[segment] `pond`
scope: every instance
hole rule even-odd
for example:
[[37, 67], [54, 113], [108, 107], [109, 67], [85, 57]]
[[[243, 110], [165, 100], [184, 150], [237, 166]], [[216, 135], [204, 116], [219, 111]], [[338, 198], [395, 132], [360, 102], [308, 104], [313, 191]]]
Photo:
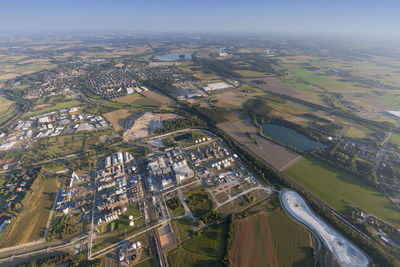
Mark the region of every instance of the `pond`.
[[192, 58], [191, 54], [185, 53], [168, 53], [170, 54], [158, 55], [160, 56], [155, 56], [154, 59], [159, 60], [191, 60]]
[[294, 130], [284, 126], [275, 124], [262, 124], [263, 134], [280, 143], [300, 150], [310, 150], [321, 147], [325, 147], [322, 143], [315, 141], [311, 140], [304, 135]]
[[15, 81], [13, 85], [12, 89], [22, 84], [23, 83], [19, 80], [17, 81]]

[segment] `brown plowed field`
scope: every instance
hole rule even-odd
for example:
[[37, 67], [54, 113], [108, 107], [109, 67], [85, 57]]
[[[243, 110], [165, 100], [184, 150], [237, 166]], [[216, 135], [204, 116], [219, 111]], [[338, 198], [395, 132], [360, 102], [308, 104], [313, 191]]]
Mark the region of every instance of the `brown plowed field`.
[[164, 104], [170, 104], [174, 102], [174, 100], [167, 96], [161, 93], [154, 91], [150, 91], [150, 90], [148, 91], [143, 91], [142, 94], [156, 101], [160, 102]]
[[[243, 79], [243, 81], [254, 87], [262, 89], [268, 92], [276, 93], [285, 95], [293, 97], [304, 100], [305, 101], [314, 102], [323, 105], [325, 105], [325, 103], [316, 100], [303, 93], [298, 91], [291, 87], [285, 84], [283, 81], [276, 77], [266, 77], [264, 78], [251, 78]], [[252, 81], [254, 81], [255, 80], [261, 80], [265, 82], [264, 84], [258, 84]]]
[[268, 219], [268, 215], [265, 211], [238, 221], [237, 226], [237, 230], [235, 236], [234, 245], [232, 251], [232, 256], [233, 266], [243, 267], [252, 266], [270, 266], [274, 267], [277, 266], [277, 262], [274, 250], [274, 246], [271, 235]]

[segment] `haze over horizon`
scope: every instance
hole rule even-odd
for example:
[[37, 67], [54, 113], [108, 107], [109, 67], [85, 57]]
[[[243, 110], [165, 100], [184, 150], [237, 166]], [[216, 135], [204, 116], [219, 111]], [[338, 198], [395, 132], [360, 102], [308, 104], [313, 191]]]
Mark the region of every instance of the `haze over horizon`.
[[200, 1], [185, 1], [181, 0], [165, 1], [158, 0], [142, 1], [126, 1], [122, 0], [112, 1], [100, 0], [76, 1], [58, 1], [42, 0], [36, 1], [20, 0], [14, 1], [6, 0], [1, 2], [2, 15], [0, 19], [0, 32], [65, 31], [193, 31], [266, 32], [300, 33], [319, 34], [352, 34], [356, 35], [400, 38], [399, 28], [400, 22], [397, 12], [400, 7], [400, 2], [391, 0], [377, 1], [366, 0], [344, 1], [319, 1], [315, 0], [303, 1], [288, 0], [276, 1], [248, 0], [250, 1], [227, 0], [215, 1], [208, 0]]

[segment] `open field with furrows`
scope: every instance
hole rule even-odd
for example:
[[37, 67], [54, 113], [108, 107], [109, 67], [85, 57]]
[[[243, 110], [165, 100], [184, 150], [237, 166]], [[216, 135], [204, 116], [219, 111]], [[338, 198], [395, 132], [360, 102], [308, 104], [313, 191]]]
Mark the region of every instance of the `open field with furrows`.
[[156, 91], [148, 90], [150, 91], [145, 91], [141, 93], [148, 98], [149, 98], [155, 101], [156, 102], [163, 104], [167, 104], [168, 105], [174, 102], [174, 100], [164, 94], [161, 93]]
[[115, 131], [119, 131], [124, 129], [123, 128], [122, 121], [133, 115], [132, 111], [125, 109], [122, 109], [118, 110], [103, 114], [106, 119], [110, 122], [113, 127]]
[[217, 100], [216, 105], [216, 106], [224, 108], [231, 108], [240, 109], [245, 101], [255, 96], [262, 95], [264, 94], [261, 90], [254, 88], [250, 86], [245, 85], [235, 90], [226, 91], [213, 95], [213, 98]]
[[282, 209], [278, 208], [270, 212], [263, 211], [244, 219], [237, 220], [236, 226], [236, 231], [231, 254], [233, 266], [312, 266], [313, 262], [310, 235], [308, 231], [303, 227], [290, 219]]
[[188, 240], [183, 242], [180, 247], [168, 252], [167, 259], [170, 266], [178, 267], [195, 266], [208, 266], [212, 267], [217, 266], [224, 266], [223, 261], [224, 251], [226, 239], [226, 224], [221, 224], [217, 225], [214, 225], [208, 228], [199, 234]]
[[312, 193], [338, 211], [344, 214], [349, 214], [347, 202], [383, 220], [388, 223], [396, 226], [400, 226], [400, 210], [380, 191], [374, 187], [367, 184], [360, 178], [333, 166], [311, 157], [305, 157], [292, 167], [285, 172], [289, 176]]
[[32, 193], [26, 200], [21, 212], [14, 223], [11, 226], [11, 228], [7, 235], [1, 238], [1, 246], [13, 246], [29, 242], [37, 241], [43, 238], [50, 213], [56, 194], [59, 183], [59, 181], [56, 175], [44, 175], [43, 177], [39, 176], [32, 186]]
[[[262, 137], [257, 134], [257, 128], [253, 124], [250, 119], [242, 119], [235, 122], [230, 122], [218, 124], [218, 127], [231, 136], [234, 140], [243, 145], [261, 159], [267, 163], [272, 165], [278, 169], [283, 170], [293, 164], [301, 158], [301, 155], [277, 144]], [[248, 132], [251, 138], [245, 133]]]

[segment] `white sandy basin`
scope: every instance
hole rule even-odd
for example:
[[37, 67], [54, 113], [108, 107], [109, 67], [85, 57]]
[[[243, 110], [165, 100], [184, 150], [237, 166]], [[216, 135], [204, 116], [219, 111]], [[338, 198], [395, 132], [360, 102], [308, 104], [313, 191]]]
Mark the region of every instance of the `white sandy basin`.
[[290, 190], [285, 190], [281, 192], [281, 202], [285, 209], [293, 218], [306, 226], [319, 236], [319, 237], [325, 245], [335, 256], [339, 263], [344, 267], [361, 267], [368, 266], [369, 260], [364, 253], [332, 228], [317, 215], [312, 211], [301, 196], [301, 195], [294, 191]]

